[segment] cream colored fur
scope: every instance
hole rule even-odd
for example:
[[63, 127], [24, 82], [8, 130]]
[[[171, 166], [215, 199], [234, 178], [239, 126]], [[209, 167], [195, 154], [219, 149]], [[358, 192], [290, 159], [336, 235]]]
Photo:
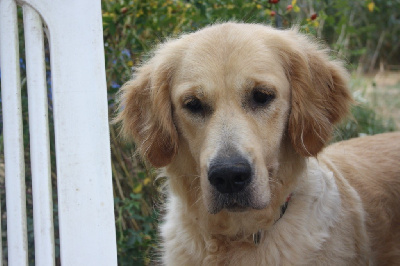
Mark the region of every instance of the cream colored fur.
[[[160, 229], [162, 240], [162, 265], [383, 265], [388, 261], [394, 264], [400, 263], [399, 257], [400, 133], [394, 133], [336, 144], [321, 152], [329, 141], [335, 124], [347, 115], [352, 100], [347, 88], [347, 73], [341, 62], [330, 58], [328, 51], [311, 39], [293, 30], [281, 31], [265, 26], [253, 24], [223, 23], [168, 41], [157, 49], [151, 59], [138, 68], [132, 80], [126, 83], [121, 91], [121, 111], [116, 120], [122, 122], [122, 129], [125, 134], [134, 138], [140, 153], [156, 167], [161, 167], [164, 175], [168, 177], [166, 215]], [[251, 181], [245, 191], [246, 201], [219, 193], [210, 182], [210, 167], [216, 159], [239, 155], [251, 164]], [[285, 214], [280, 218], [280, 207], [290, 193], [292, 196]], [[257, 98], [260, 93], [271, 98], [264, 103]], [[261, 231], [260, 243], [255, 243], [252, 236]]]

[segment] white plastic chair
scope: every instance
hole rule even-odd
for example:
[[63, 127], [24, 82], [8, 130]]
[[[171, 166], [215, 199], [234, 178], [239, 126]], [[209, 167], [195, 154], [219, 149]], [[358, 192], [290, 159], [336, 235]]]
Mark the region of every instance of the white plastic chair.
[[52, 192], [51, 187], [47, 95], [44, 58], [43, 35], [43, 23], [47, 26], [51, 57], [51, 75], [52, 79], [57, 175], [59, 224], [61, 261], [61, 265], [117, 265], [116, 242], [113, 203], [107, 99], [101, 13], [101, 1], [63, 0], [0, 0], [0, 31], [1, 85], [3, 112], [3, 122], [6, 192], [8, 261], [8, 265], [28, 265], [28, 256], [23, 145], [17, 21], [17, 4], [23, 5], [29, 111], [35, 247], [35, 265], [55, 265]]

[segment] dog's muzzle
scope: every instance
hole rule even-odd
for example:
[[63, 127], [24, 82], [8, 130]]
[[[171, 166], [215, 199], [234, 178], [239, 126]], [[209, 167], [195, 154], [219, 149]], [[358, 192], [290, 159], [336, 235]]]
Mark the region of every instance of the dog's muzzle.
[[210, 213], [216, 213], [226, 208], [229, 211], [244, 211], [250, 208], [254, 208], [253, 200], [254, 196], [251, 189], [250, 189], [253, 177], [252, 167], [248, 160], [242, 156], [237, 154], [231, 155], [224, 154], [215, 158], [211, 162], [208, 171], [208, 180], [211, 186], [212, 191], [211, 196], [211, 205], [209, 205], [209, 209]]

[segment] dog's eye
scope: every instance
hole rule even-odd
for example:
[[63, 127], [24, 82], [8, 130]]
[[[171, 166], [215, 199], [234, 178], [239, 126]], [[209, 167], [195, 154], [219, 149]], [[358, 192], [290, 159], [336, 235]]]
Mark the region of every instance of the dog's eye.
[[275, 94], [271, 91], [256, 88], [256, 89], [253, 90], [252, 95], [252, 99], [256, 105], [258, 105], [262, 106], [266, 105], [275, 99]]
[[191, 112], [192, 113], [196, 113], [194, 114], [201, 113], [203, 110], [203, 106], [200, 100], [196, 98], [192, 98], [188, 100], [184, 103], [184, 108], [185, 108]]

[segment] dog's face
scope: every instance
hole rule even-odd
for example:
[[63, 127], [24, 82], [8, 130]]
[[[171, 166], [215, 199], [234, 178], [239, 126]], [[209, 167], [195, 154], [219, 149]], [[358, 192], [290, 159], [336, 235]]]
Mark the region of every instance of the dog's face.
[[[174, 78], [171, 93], [173, 109], [173, 119], [180, 137], [186, 140], [191, 154], [199, 167], [202, 196], [208, 210], [212, 213], [218, 212], [223, 208], [230, 210], [244, 210], [248, 208], [262, 209], [268, 204], [270, 197], [269, 178], [277, 171], [280, 146], [290, 108], [290, 85], [282, 65], [277, 63], [282, 59], [260, 40], [249, 41], [249, 36], [239, 38], [225, 35], [213, 39], [201, 38], [195, 46], [188, 47], [186, 52], [189, 56], [184, 56]], [[223, 41], [218, 38], [232, 38], [232, 42], [228, 40]], [[224, 45], [219, 45], [222, 41]]]
[[292, 167], [288, 162], [289, 153], [295, 153], [300, 157], [316, 155], [329, 139], [333, 125], [346, 114], [351, 99], [346, 89], [346, 72], [337, 61], [331, 61], [324, 51], [319, 50], [317, 45], [293, 31], [279, 31], [265, 26], [228, 23], [211, 27], [166, 43], [157, 50], [153, 58], [139, 69], [134, 78], [124, 86], [122, 97], [123, 110], [118, 118], [123, 121], [124, 131], [134, 137], [141, 153], [156, 167], [169, 166], [185, 168], [182, 164], [194, 166], [186, 178], [199, 177], [200, 194], [208, 211], [214, 214], [224, 209], [231, 211], [241, 211], [266, 208], [285, 183], [285, 168]]

